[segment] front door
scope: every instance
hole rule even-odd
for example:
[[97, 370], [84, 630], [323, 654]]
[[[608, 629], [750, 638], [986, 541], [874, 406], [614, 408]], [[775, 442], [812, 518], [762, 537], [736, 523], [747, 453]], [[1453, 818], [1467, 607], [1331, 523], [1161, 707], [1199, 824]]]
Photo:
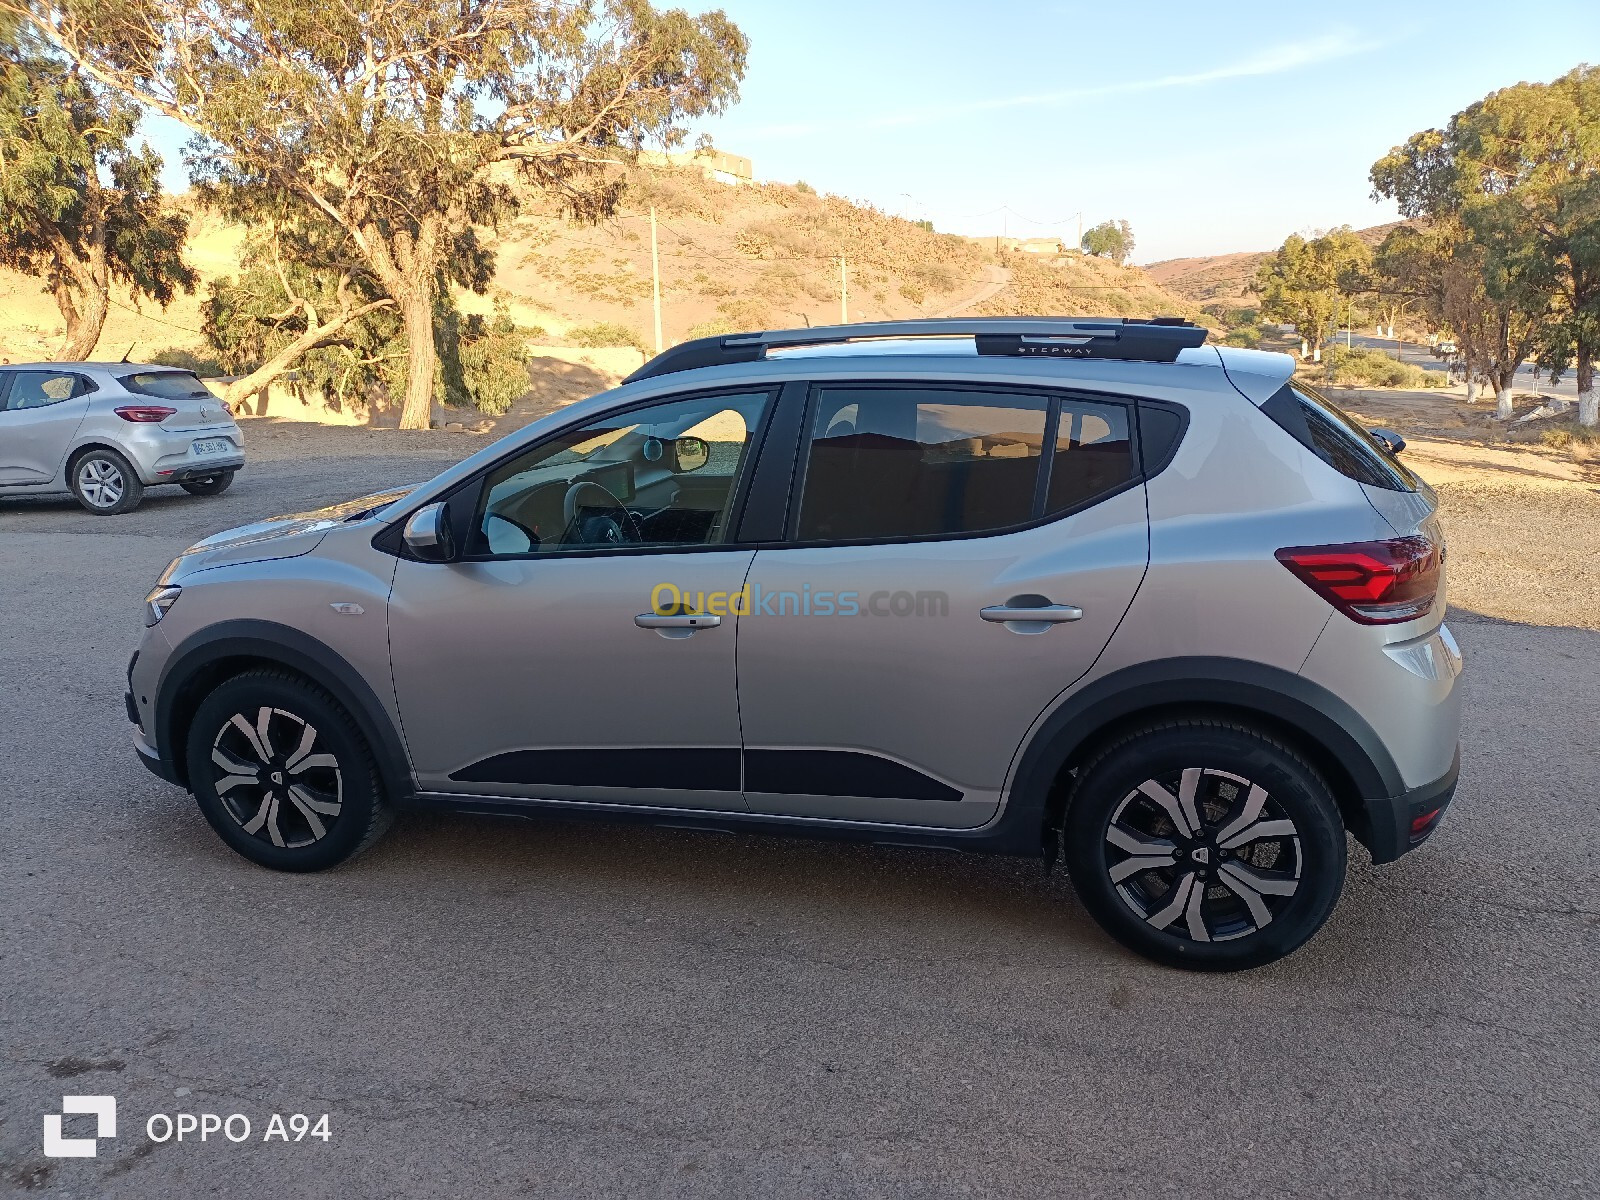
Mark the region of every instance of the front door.
[[952, 828], [974, 828], [995, 816], [1011, 761], [1029, 727], [1050, 702], [1092, 666], [1130, 604], [1148, 563], [1148, 528], [1128, 405], [1003, 389], [827, 385], [813, 393], [797, 513], [791, 515], [791, 546], [759, 551], [750, 574], [750, 615], [740, 621], [739, 676], [747, 800], [753, 811]]
[[740, 744], [735, 671], [735, 618], [728, 605], [744, 584], [754, 551], [726, 545], [751, 442], [769, 404], [765, 392], [674, 399], [582, 424], [505, 460], [467, 490], [473, 509], [465, 561], [440, 565], [402, 559], [395, 576], [389, 615], [394, 679], [407, 745], [423, 791], [741, 811]]
[[90, 402], [85, 381], [75, 373], [52, 370], [18, 370], [0, 375], [0, 485], [45, 484], [53, 480], [61, 469], [74, 436], [86, 413]]

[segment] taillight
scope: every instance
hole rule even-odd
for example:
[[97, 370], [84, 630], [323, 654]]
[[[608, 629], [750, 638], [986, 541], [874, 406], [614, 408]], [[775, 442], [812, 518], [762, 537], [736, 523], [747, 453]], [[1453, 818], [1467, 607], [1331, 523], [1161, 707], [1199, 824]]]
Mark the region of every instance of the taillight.
[[124, 420], [137, 423], [158, 423], [176, 414], [178, 410], [171, 407], [156, 405], [130, 405], [115, 408], [115, 413]]
[[1354, 622], [1373, 625], [1399, 623], [1422, 617], [1432, 608], [1438, 590], [1442, 557], [1439, 547], [1424, 536], [1417, 535], [1388, 540], [1309, 547], [1294, 547], [1277, 550], [1276, 558]]

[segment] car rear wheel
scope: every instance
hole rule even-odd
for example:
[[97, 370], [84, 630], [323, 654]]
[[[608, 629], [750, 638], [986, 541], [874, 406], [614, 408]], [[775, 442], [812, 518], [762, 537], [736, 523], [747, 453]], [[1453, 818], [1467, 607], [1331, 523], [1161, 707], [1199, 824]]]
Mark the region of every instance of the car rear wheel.
[[326, 691], [290, 673], [265, 669], [246, 673], [222, 683], [200, 704], [190, 728], [187, 750], [188, 783], [207, 821], [231, 848], [260, 865], [287, 871], [314, 871], [334, 866], [372, 845], [389, 826], [392, 815], [369, 746], [353, 720]]
[[1129, 948], [1166, 965], [1198, 970], [1237, 970], [1260, 966], [1286, 956], [1310, 938], [1327, 921], [1342, 889], [1346, 866], [1345, 834], [1332, 793], [1318, 772], [1291, 749], [1261, 732], [1239, 725], [1193, 719], [1150, 728], [1115, 742], [1083, 767], [1071, 798], [1063, 828], [1064, 854], [1076, 891], [1103, 928]]
[[180, 484], [185, 491], [195, 496], [216, 496], [226, 491], [233, 481], [234, 471], [228, 470], [208, 477], [186, 481]]
[[70, 468], [69, 485], [81, 505], [89, 511], [98, 515], [116, 515], [130, 511], [139, 505], [144, 487], [129, 462], [121, 455], [109, 449], [92, 449], [77, 457]]

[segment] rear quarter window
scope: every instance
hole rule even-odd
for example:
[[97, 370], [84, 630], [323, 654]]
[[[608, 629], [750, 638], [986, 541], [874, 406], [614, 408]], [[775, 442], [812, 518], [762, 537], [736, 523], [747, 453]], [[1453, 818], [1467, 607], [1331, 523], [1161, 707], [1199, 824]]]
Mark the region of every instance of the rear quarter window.
[[194, 374], [184, 371], [162, 371], [158, 372], [139, 372], [121, 377], [121, 382], [129, 391], [162, 399], [209, 399], [213, 395]]
[[1261, 406], [1263, 412], [1316, 456], [1343, 475], [1357, 482], [1393, 491], [1416, 491], [1418, 484], [1416, 477], [1382, 448], [1360, 424], [1308, 386], [1296, 382], [1282, 387]]

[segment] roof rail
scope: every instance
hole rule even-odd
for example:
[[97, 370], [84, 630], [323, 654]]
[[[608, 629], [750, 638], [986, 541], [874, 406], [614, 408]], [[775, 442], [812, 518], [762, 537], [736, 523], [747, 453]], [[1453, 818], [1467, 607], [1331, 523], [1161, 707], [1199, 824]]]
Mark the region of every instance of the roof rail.
[[760, 361], [773, 349], [891, 339], [973, 337], [979, 355], [1033, 356], [1173, 362], [1182, 349], [1202, 346], [1210, 331], [1177, 316], [1147, 319], [1042, 317], [1037, 318], [990, 317], [986, 318], [941, 318], [855, 324], [713, 336], [685, 342], [660, 353], [625, 379], [629, 383], [702, 367]]

